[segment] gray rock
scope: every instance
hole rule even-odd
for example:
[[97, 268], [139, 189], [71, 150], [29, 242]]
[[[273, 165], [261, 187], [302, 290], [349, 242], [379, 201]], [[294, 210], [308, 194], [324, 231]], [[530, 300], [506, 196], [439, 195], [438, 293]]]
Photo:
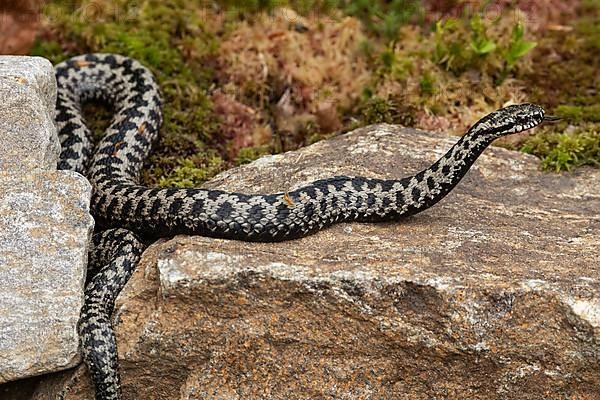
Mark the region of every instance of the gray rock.
[[93, 220], [89, 214], [91, 187], [87, 180], [77, 173], [66, 171], [33, 171], [21, 175], [0, 173], [0, 383], [20, 378], [72, 367], [80, 361], [76, 326], [83, 301], [83, 293], [87, 260], [88, 243], [93, 227]]
[[54, 123], [54, 112], [56, 100], [56, 84], [53, 67], [48, 60], [38, 57], [8, 56], [0, 56], [0, 171], [13, 170], [17, 171], [35, 169], [55, 170], [60, 148]]
[[[181, 236], [151, 246], [117, 303], [115, 320], [126, 399], [317, 399], [597, 399], [600, 392], [600, 170], [583, 168], [564, 175], [541, 173], [534, 157], [498, 148], [488, 149], [458, 187], [434, 208], [398, 223], [337, 225], [304, 239], [281, 243], [251, 243]], [[285, 191], [318, 178], [346, 174], [398, 179], [428, 166], [458, 139], [383, 124], [367, 128], [287, 154], [262, 158], [254, 163], [222, 174], [207, 186], [252, 193]], [[84, 367], [46, 378], [38, 388], [35, 398], [94, 399]]]
[[73, 172], [55, 171], [60, 147], [54, 122], [56, 87], [53, 68], [49, 61], [39, 57], [24, 57], [0, 56], [0, 172], [0, 268], [0, 382], [64, 369], [77, 364], [79, 360], [76, 325], [82, 303], [89, 240], [93, 226], [93, 220], [89, 214], [91, 187], [85, 178]]

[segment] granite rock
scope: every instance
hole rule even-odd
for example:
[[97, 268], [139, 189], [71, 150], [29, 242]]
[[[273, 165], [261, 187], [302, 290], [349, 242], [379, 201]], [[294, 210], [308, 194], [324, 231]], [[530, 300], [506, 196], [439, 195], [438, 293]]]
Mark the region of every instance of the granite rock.
[[[91, 186], [82, 175], [67, 171], [55, 171], [60, 147], [54, 122], [54, 113], [57, 91], [53, 68], [49, 61], [38, 57], [0, 56], [0, 220], [0, 383], [72, 367], [80, 362], [76, 326], [83, 301], [83, 292], [90, 236], [93, 228], [93, 220], [89, 213]], [[5, 398], [1, 390], [0, 397]]]
[[56, 100], [56, 84], [53, 67], [48, 60], [38, 57], [8, 56], [0, 56], [0, 171], [12, 170], [17, 171], [36, 169], [55, 170], [57, 163], [60, 147], [54, 122], [54, 112]]
[[89, 213], [91, 186], [87, 180], [77, 173], [66, 171], [33, 171], [18, 175], [4, 172], [0, 173], [0, 383], [20, 378], [56, 371], [74, 366], [80, 362], [76, 326], [83, 301], [83, 293], [87, 260], [88, 244], [94, 223]]
[[[541, 173], [536, 157], [490, 147], [452, 193], [430, 210], [396, 223], [337, 225], [306, 238], [282, 243], [251, 243], [183, 236], [157, 242], [148, 249], [132, 279], [117, 301], [115, 320], [125, 399], [599, 399], [600, 385], [600, 169], [581, 168], [571, 174]], [[292, 153], [267, 157], [220, 175], [206, 186], [253, 193], [291, 190], [314, 179], [343, 174], [397, 179], [428, 166], [457, 139], [389, 125], [370, 126]], [[83, 367], [44, 378], [33, 399], [93, 399], [89, 378]]]

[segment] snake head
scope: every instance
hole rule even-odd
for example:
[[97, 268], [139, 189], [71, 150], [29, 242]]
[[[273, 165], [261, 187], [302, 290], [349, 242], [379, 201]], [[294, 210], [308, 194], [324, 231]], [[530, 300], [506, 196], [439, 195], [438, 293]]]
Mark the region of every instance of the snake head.
[[[529, 103], [508, 106], [493, 112], [489, 114], [476, 123], [470, 130], [483, 135], [490, 135], [497, 137], [517, 133], [533, 128], [546, 120], [544, 109], [537, 105]], [[548, 120], [553, 120], [554, 117], [548, 117]]]

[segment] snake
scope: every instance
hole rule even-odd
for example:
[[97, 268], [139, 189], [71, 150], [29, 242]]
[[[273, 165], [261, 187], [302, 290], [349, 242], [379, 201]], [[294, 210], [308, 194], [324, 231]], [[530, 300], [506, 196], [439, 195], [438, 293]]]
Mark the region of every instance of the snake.
[[[97, 53], [77, 56], [55, 65], [55, 72], [58, 88], [55, 119], [61, 145], [58, 169], [76, 171], [87, 177], [93, 187], [90, 208], [96, 224], [89, 255], [84, 301], [78, 326], [82, 357], [90, 372], [97, 400], [120, 400], [122, 396], [116, 342], [111, 320], [116, 298], [129, 279], [147, 245], [157, 238], [183, 234], [247, 241], [275, 242], [300, 238], [340, 222], [366, 222], [395, 221], [418, 213], [436, 204], [456, 186], [486, 147], [499, 137], [524, 131], [554, 118], [546, 115], [543, 107], [530, 103], [510, 105], [488, 114], [472, 125], [462, 137], [436, 162], [414, 175], [393, 179], [379, 179], [356, 176], [338, 176], [314, 181], [293, 191], [255, 195], [200, 188], [153, 188], [140, 184], [140, 174], [163, 122], [162, 99], [159, 84], [150, 70], [134, 59], [122, 55]], [[101, 140], [95, 146], [81, 108], [88, 102], [105, 103], [112, 111], [112, 119]]]

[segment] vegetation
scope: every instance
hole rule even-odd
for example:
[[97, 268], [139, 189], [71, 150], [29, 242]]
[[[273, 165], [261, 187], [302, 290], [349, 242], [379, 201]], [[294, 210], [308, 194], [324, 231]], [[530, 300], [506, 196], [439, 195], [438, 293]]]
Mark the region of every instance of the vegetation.
[[353, 0], [340, 3], [342, 10], [348, 15], [359, 18], [367, 30], [389, 41], [393, 41], [397, 40], [400, 27], [411, 22], [415, 22], [421, 19], [422, 15], [423, 9], [420, 3], [416, 1], [408, 0], [374, 1], [370, 0]]
[[[185, 0], [171, 0], [167, 2], [156, 0], [137, 2], [123, 0], [111, 1], [87, 1], [55, 1], [47, 5], [46, 12], [52, 22], [50, 27], [51, 39], [41, 39], [33, 50], [34, 54], [43, 55], [56, 62], [83, 52], [113, 52], [134, 57], [150, 68], [159, 80], [164, 98], [165, 123], [162, 130], [162, 135], [145, 176], [149, 184], [161, 182], [177, 184], [175, 180], [166, 177], [183, 176], [183, 171], [191, 171], [190, 164], [203, 169], [205, 165], [210, 165], [209, 171], [215, 171], [212, 158], [197, 155], [204, 152], [218, 126], [207, 92], [212, 80], [212, 71], [202, 63], [202, 58], [217, 50], [216, 38], [204, 30], [200, 15], [196, 13], [199, 2], [189, 2]], [[183, 177], [181, 182], [198, 183], [198, 172], [192, 171], [191, 175]], [[207, 178], [209, 174], [199, 174]], [[178, 169], [171, 173], [165, 172]]]
[[[404, 124], [431, 130], [461, 132], [479, 116], [510, 102], [531, 101], [542, 104], [564, 121], [502, 145], [538, 155], [544, 168], [560, 172], [582, 165], [598, 165], [600, 158], [598, 147], [600, 117], [598, 81], [600, 38], [600, 0], [588, 0], [551, 20], [539, 21], [538, 27], [510, 7], [492, 18], [479, 10], [463, 11], [464, 2], [457, 1], [455, 9], [435, 9], [437, 2], [406, 0], [253, 0], [219, 1], [216, 7], [203, 0], [55, 0], [45, 5], [45, 29], [32, 52], [57, 62], [83, 52], [116, 52], [137, 58], [157, 75], [165, 101], [165, 125], [143, 178], [147, 184], [163, 186], [196, 186], [230, 166], [246, 163], [264, 154], [290, 150], [365, 124], [383, 122]], [[101, 132], [109, 114], [96, 108], [87, 114], [97, 132]]]
[[587, 129], [583, 128], [576, 129], [562, 133], [548, 133], [532, 137], [523, 147], [523, 151], [541, 157], [543, 167], [558, 172], [564, 170], [570, 170], [575, 167], [586, 165], [600, 166], [600, 131], [596, 125]]
[[[525, 29], [522, 21], [517, 21], [512, 28], [510, 35], [503, 35], [497, 38], [492, 38], [480, 15], [476, 14], [468, 19], [450, 19], [438, 21], [436, 27], [434, 60], [457, 75], [469, 69], [484, 69], [483, 64], [487, 62], [493, 66], [500, 66], [499, 77], [499, 82], [505, 79], [515, 67], [520, 59], [526, 55], [538, 44], [525, 39]], [[470, 37], [467, 42], [468, 46], [464, 45], [466, 37]]]
[[600, 68], [600, 58], [596, 55], [600, 49], [600, 27], [597, 22], [600, 17], [600, 0], [588, 0], [583, 2], [579, 10], [582, 17], [577, 18], [568, 31], [550, 31], [540, 42], [541, 51], [534, 54], [533, 62], [545, 66], [539, 71], [530, 71], [523, 78], [532, 84], [531, 100], [546, 105], [552, 113], [564, 119], [562, 123], [541, 129], [539, 134], [530, 138], [524, 142], [522, 150], [536, 155], [542, 159], [542, 168], [559, 172], [583, 165], [599, 166], [600, 161], [600, 82], [597, 77], [597, 72]]

